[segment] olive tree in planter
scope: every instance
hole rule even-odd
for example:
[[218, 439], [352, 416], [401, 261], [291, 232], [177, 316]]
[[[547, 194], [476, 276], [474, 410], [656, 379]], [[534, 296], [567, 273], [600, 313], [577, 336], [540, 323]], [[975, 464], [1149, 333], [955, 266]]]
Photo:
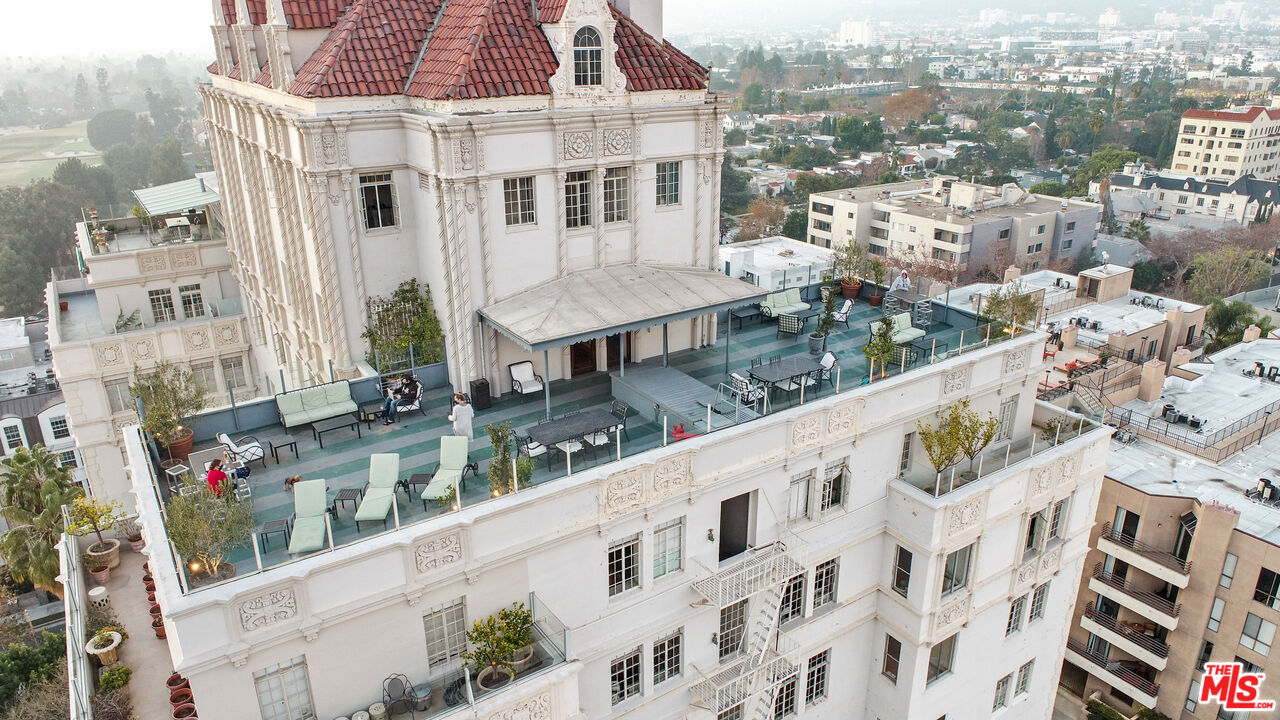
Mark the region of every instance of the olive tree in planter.
[[869, 264], [869, 270], [874, 282], [874, 288], [868, 302], [874, 307], [880, 306], [883, 301], [884, 295], [883, 291], [885, 277], [887, 272], [887, 268], [879, 258], [871, 260]]
[[92, 557], [101, 557], [105, 559], [107, 570], [118, 566], [120, 541], [113, 538], [104, 538], [102, 533], [124, 517], [122, 506], [117, 500], [100, 500], [86, 496], [82, 496], [75, 499], [71, 509], [67, 530], [74, 534], [83, 536], [93, 532], [98, 541], [87, 549], [86, 554]]
[[514, 435], [510, 422], [490, 423], [486, 428], [486, 432], [493, 450], [493, 454], [488, 467], [488, 482], [493, 496], [497, 497], [512, 492], [512, 470], [511, 447]]
[[226, 492], [219, 496], [214, 494], [207, 483], [188, 477], [183, 491], [169, 501], [166, 507], [165, 528], [170, 540], [185, 562], [193, 585], [232, 577], [235, 573], [235, 565], [225, 562], [226, 555], [249, 542], [254, 526], [254, 520], [249, 503], [235, 498], [234, 493]]
[[989, 410], [985, 417], [970, 409], [970, 401], [967, 397], [956, 404], [962, 425], [959, 440], [960, 450], [969, 461], [969, 470], [973, 471], [973, 464], [976, 458], [995, 438], [1000, 428], [1000, 422]]
[[886, 367], [893, 355], [898, 349], [892, 338], [892, 322], [890, 318], [886, 317], [877, 321], [864, 349], [864, 353], [869, 361], [872, 376], [878, 363], [883, 377]]
[[833, 276], [839, 280], [843, 297], [847, 299], [856, 299], [862, 287], [862, 277], [866, 270], [867, 246], [851, 240], [839, 247], [836, 253], [833, 268]]
[[836, 299], [834, 293], [825, 293], [823, 301], [823, 310], [814, 332], [809, 335], [809, 352], [814, 355], [820, 354], [825, 349], [828, 336], [835, 326], [834, 307]]
[[999, 336], [1006, 334], [1017, 335], [1023, 324], [1036, 324], [1041, 308], [1040, 296], [1025, 286], [1020, 279], [995, 289], [983, 299], [980, 314], [990, 322], [997, 323], [990, 333]]
[[209, 391], [188, 369], [162, 361], [151, 371], [138, 377], [137, 381], [130, 386], [131, 395], [140, 398], [145, 416], [143, 427], [159, 443], [164, 446], [171, 460], [186, 460], [192, 445], [193, 431], [181, 423], [207, 408], [209, 404]]
[[965, 420], [957, 405], [951, 405], [943, 411], [936, 425], [917, 421], [918, 435], [928, 457], [935, 470], [935, 484], [939, 480], [944, 470], [956, 464], [963, 457], [962, 438], [965, 427]]

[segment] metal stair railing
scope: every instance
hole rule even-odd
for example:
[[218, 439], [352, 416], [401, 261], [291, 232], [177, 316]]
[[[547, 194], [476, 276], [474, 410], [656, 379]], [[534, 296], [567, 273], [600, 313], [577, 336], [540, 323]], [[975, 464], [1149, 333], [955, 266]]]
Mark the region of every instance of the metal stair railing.
[[694, 589], [711, 603], [723, 607], [756, 594], [773, 585], [779, 584], [787, 578], [802, 572], [804, 568], [786, 553], [786, 545], [780, 541], [769, 545], [751, 550], [748, 557], [736, 565], [693, 582]]

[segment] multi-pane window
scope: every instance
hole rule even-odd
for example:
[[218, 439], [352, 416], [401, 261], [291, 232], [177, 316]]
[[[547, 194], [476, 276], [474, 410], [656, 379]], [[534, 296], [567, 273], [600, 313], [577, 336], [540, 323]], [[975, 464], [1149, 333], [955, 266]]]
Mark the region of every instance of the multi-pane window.
[[1225, 607], [1225, 601], [1221, 598], [1215, 598], [1211, 608], [1211, 613], [1207, 625], [1208, 630], [1215, 632], [1219, 630], [1222, 617]]
[[826, 464], [821, 495], [820, 510], [826, 510], [843, 504], [845, 496], [846, 463], [843, 459]]
[[660, 206], [676, 205], [680, 203], [680, 179], [681, 163], [677, 161], [657, 163], [656, 204]]
[[1200, 693], [1200, 689], [1201, 683], [1199, 679], [1195, 679], [1191, 682], [1184, 707], [1188, 712], [1193, 712], [1197, 709]]
[[806, 581], [805, 573], [801, 573], [791, 578], [785, 583], [781, 600], [779, 612], [779, 624], [802, 616], [804, 612], [804, 597]]
[[895, 682], [895, 685], [899, 673], [901, 649], [901, 642], [891, 635], [885, 634], [884, 657], [882, 665], [882, 674]]
[[1029, 620], [1033, 621], [1044, 617], [1047, 601], [1050, 584], [1048, 582], [1036, 587], [1032, 594], [1031, 607], [1030, 609]]
[[70, 432], [68, 420], [65, 416], [60, 416], [51, 419], [50, 424], [51, 435], [55, 439], [63, 439], [70, 436]]
[[254, 673], [254, 682], [263, 720], [303, 720], [314, 717], [313, 707], [306, 670], [305, 657], [299, 656], [285, 663], [274, 665]]
[[739, 704], [726, 709], [717, 714], [717, 720], [743, 720], [743, 705]]
[[153, 317], [154, 323], [170, 322], [176, 319], [176, 313], [171, 288], [148, 290], [148, 297]]
[[217, 382], [214, 363], [210, 361], [199, 363], [192, 363], [191, 368], [192, 376], [196, 383], [203, 387], [208, 391], [213, 392], [217, 390]]
[[927, 684], [940, 677], [950, 673], [953, 665], [957, 640], [957, 635], [953, 635], [931, 646], [930, 652], [927, 676]]
[[4, 440], [6, 449], [11, 450], [15, 450], [24, 446], [23, 437], [20, 427], [15, 424], [8, 424], [3, 427]]
[[796, 714], [797, 675], [793, 675], [782, 683], [779, 687], [774, 697], [774, 711], [773, 716], [775, 720]]
[[134, 403], [129, 388], [129, 381], [124, 379], [104, 381], [103, 385], [107, 396], [109, 407], [112, 413], [118, 413], [133, 410]]
[[359, 175], [361, 204], [365, 229], [370, 230], [397, 226], [394, 188], [391, 172]]
[[1219, 585], [1224, 588], [1230, 588], [1233, 580], [1238, 558], [1233, 553], [1226, 553], [1223, 567], [1220, 579]]
[[1250, 612], [1246, 618], [1240, 641], [1240, 645], [1253, 650], [1263, 656], [1267, 656], [1274, 639], [1276, 626], [1272, 623]]
[[827, 649], [809, 658], [806, 682], [806, 704], [813, 704], [826, 697], [830, 658], [830, 650]]
[[655, 642], [653, 646], [653, 682], [655, 686], [671, 678], [680, 676], [682, 669], [683, 631], [681, 629]]
[[1013, 675], [1007, 675], [998, 680], [995, 690], [993, 704], [993, 710], [997, 710], [1003, 708], [1008, 707], [1009, 695], [1013, 680]]
[[658, 578], [682, 568], [683, 555], [682, 548], [684, 525], [684, 518], [683, 517], [659, 525], [654, 529], [653, 538], [653, 550], [654, 554], [653, 569], [653, 578]]
[[969, 545], [948, 555], [945, 562], [943, 578], [942, 596], [963, 588], [967, 585], [969, 576], [973, 545]]
[[609, 547], [607, 561], [608, 595], [614, 596], [639, 586], [639, 567], [640, 539], [638, 535], [614, 543]]
[[641, 690], [641, 648], [637, 648], [623, 657], [615, 659], [611, 664], [610, 674], [611, 688], [611, 703], [616, 705], [631, 697], [639, 694]]
[[1265, 604], [1274, 609], [1280, 610], [1280, 575], [1266, 568], [1261, 568], [1255, 590], [1254, 597], [1255, 601]]
[[59, 454], [59, 464], [61, 467], [74, 468], [78, 467], [78, 462], [74, 450], [67, 450], [69, 451], [64, 451]]
[[1024, 560], [1039, 553], [1041, 549], [1047, 520], [1045, 510], [1029, 516], [1024, 541]]
[[1022, 629], [1024, 612], [1028, 596], [1024, 595], [1017, 598], [1011, 602], [1010, 610], [1006, 626], [1006, 636], [1018, 632]]
[[574, 228], [590, 226], [591, 222], [591, 204], [590, 200], [591, 188], [591, 171], [573, 171], [566, 174], [565, 188], [566, 228]]
[[1067, 498], [1054, 503], [1050, 516], [1050, 520], [1048, 537], [1051, 539], [1060, 539], [1065, 525], [1067, 502]]
[[1016, 696], [1020, 696], [1028, 692], [1035, 660], [1030, 660], [1022, 665], [1018, 671], [1014, 694]]
[[1210, 641], [1206, 640], [1202, 642], [1202, 647], [1196, 664], [1197, 670], [1203, 670], [1206, 664], [1211, 658], [1214, 647], [1214, 643]]
[[460, 660], [467, 648], [465, 598], [459, 598], [432, 609], [423, 618], [426, 642], [428, 667], [433, 669]]
[[183, 312], [185, 318], [189, 319], [205, 316], [205, 311], [200, 284], [180, 285], [178, 289]]
[[1014, 426], [1014, 420], [1016, 416], [1017, 403], [1018, 399], [1016, 395], [1001, 402], [998, 412], [998, 418], [999, 426], [995, 441], [1006, 440], [1012, 437]]
[[530, 224], [536, 223], [534, 177], [507, 178], [503, 180], [505, 221], [507, 226]]
[[908, 593], [911, 574], [912, 562], [913, 557], [911, 552], [901, 546], [896, 546], [893, 581], [893, 589], [903, 597], [907, 597]]
[[596, 29], [588, 26], [580, 29], [575, 33], [573, 42], [574, 70], [574, 85], [579, 86], [597, 86], [602, 84], [602, 43], [600, 34]]
[[787, 519], [792, 522], [809, 516], [809, 502], [811, 485], [815, 472], [811, 470], [793, 476], [789, 485]]
[[815, 570], [814, 579], [814, 592], [813, 605], [815, 609], [836, 601], [838, 576], [838, 559], [832, 559], [818, 565]]
[[722, 608], [720, 612], [719, 632], [717, 637], [719, 653], [721, 659], [737, 654], [741, 649], [745, 633], [747, 604], [749, 602], [745, 599]]
[[224, 378], [234, 388], [240, 388], [247, 387], [248, 381], [243, 359], [241, 356], [222, 358], [221, 363]]
[[905, 476], [909, 469], [911, 464], [911, 452], [915, 434], [914, 432], [909, 432], [904, 435], [900, 452], [899, 469], [899, 477]]
[[629, 199], [629, 175], [630, 169], [626, 167], [614, 167], [605, 169], [604, 184], [603, 220], [605, 223], [626, 221], [628, 217]]

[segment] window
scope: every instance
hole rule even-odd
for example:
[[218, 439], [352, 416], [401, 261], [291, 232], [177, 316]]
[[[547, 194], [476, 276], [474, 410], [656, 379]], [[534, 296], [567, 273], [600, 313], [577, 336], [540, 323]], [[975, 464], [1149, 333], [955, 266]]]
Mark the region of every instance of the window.
[[1231, 553], [1226, 553], [1219, 583], [1220, 587], [1226, 588], [1230, 588], [1233, 580], [1238, 557]]
[[1043, 249], [1043, 243], [1036, 243], [1034, 246], [1034, 252], [1041, 252]]
[[774, 709], [773, 716], [775, 720], [795, 714], [796, 706], [797, 676], [793, 675], [778, 688], [774, 697]]
[[832, 559], [818, 565], [815, 570], [814, 581], [814, 592], [813, 605], [815, 609], [836, 601], [838, 575], [838, 559]]
[[1072, 248], [1074, 242], [1072, 238], [1066, 238], [1062, 245], [1062, 250], [1068, 250]]
[[573, 44], [574, 48], [574, 83], [578, 86], [597, 86], [602, 84], [602, 46], [601, 37], [597, 30], [591, 27], [583, 27], [575, 33]]
[[788, 497], [788, 521], [794, 521], [808, 517], [810, 488], [815, 472], [811, 470], [807, 472], [795, 475], [791, 478]]
[[743, 705], [739, 704], [729, 708], [721, 712], [717, 715], [717, 720], [742, 720], [743, 716]]
[[[676, 205], [680, 203], [680, 181], [681, 163], [677, 161], [657, 163], [656, 204], [660, 206]], [[831, 206], [827, 206], [827, 215], [831, 214]], [[815, 210], [819, 207], [815, 203]]]
[[1041, 235], [1045, 233], [1046, 229], [1046, 225], [1043, 224], [1038, 226], [1034, 234], [1037, 235]]
[[995, 690], [993, 705], [993, 711], [999, 709], [1008, 707], [1009, 694], [1013, 679], [1013, 675], [1006, 675], [998, 681]]
[[225, 380], [234, 388], [242, 388], [247, 387], [248, 383], [244, 365], [243, 358], [239, 357], [229, 357], [221, 360], [221, 364]]
[[426, 641], [428, 667], [433, 669], [447, 665], [460, 660], [462, 655], [467, 650], [465, 599], [459, 598], [450, 602], [432, 609], [423, 618]]
[[361, 203], [363, 208], [363, 217], [366, 230], [395, 227], [397, 225], [395, 204], [395, 196], [391, 172], [359, 175]]
[[129, 381], [125, 379], [104, 381], [104, 388], [106, 392], [111, 413], [118, 413], [132, 410], [134, 406], [133, 398], [129, 390]]
[[1225, 601], [1221, 598], [1215, 597], [1212, 605], [1211, 612], [1207, 625], [1208, 630], [1215, 632], [1219, 630], [1221, 621], [1225, 606]]
[[591, 171], [573, 171], [566, 174], [565, 194], [566, 216], [566, 228], [572, 228], [585, 227], [591, 224], [590, 200], [591, 184]]
[[54, 439], [64, 439], [71, 435], [68, 422], [66, 416], [60, 416], [51, 419], [50, 424], [51, 433]]
[[737, 654], [741, 649], [746, 623], [747, 600], [745, 599], [720, 609], [720, 624], [718, 636], [719, 657], [723, 659]]
[[171, 290], [166, 288], [148, 291], [148, 298], [155, 323], [170, 322], [176, 319], [176, 314]]
[[183, 285], [178, 288], [180, 300], [185, 318], [190, 319], [205, 316], [205, 310], [202, 298], [201, 287], [198, 283], [193, 285]]
[[1067, 498], [1054, 503], [1050, 516], [1049, 531], [1048, 537], [1051, 539], [1061, 539], [1064, 527]]
[[1248, 613], [1240, 641], [1241, 645], [1254, 651], [1264, 656], [1268, 655], [1275, 635], [1276, 626], [1272, 623], [1261, 618], [1253, 613]]
[[610, 674], [611, 688], [611, 703], [616, 705], [631, 697], [639, 694], [641, 689], [641, 648], [637, 648], [625, 656], [615, 659], [611, 664]]
[[605, 223], [626, 221], [628, 217], [629, 197], [629, 167], [614, 167], [605, 169], [603, 219]]
[[930, 683], [938, 678], [950, 673], [954, 660], [957, 635], [952, 635], [931, 647], [930, 652], [926, 684]]
[[1024, 613], [1028, 596], [1024, 595], [1011, 602], [1010, 610], [1006, 626], [1006, 636], [1018, 632], [1022, 629]]
[[196, 382], [207, 390], [213, 392], [217, 390], [217, 382], [214, 365], [212, 361], [193, 364], [191, 366], [192, 375]]
[[520, 177], [503, 179], [505, 220], [507, 226], [514, 226], [536, 223], [534, 183], [534, 177]]
[[680, 676], [682, 671], [682, 629], [681, 629], [655, 642], [653, 646], [653, 684], [657, 685], [671, 678]]
[[895, 553], [893, 584], [893, 589], [903, 597], [907, 597], [908, 593], [911, 574], [912, 561], [913, 557], [911, 552], [901, 546], [897, 546]]
[[1196, 664], [1197, 670], [1203, 670], [1205, 665], [1211, 658], [1214, 645], [1211, 641], [1206, 640], [1202, 642], [1202, 647]]
[[829, 669], [830, 650], [827, 649], [809, 658], [806, 682], [806, 705], [814, 704], [827, 696], [827, 681]]
[[885, 635], [884, 657], [882, 667], [882, 674], [896, 683], [898, 676], [900, 664], [901, 644], [899, 640], [888, 634]]
[[785, 623], [791, 620], [802, 616], [804, 612], [804, 597], [806, 582], [806, 575], [802, 573], [789, 579], [784, 586], [779, 612], [779, 624]]
[[1199, 679], [1191, 681], [1184, 707], [1188, 712], [1193, 712], [1197, 709], [1200, 692], [1201, 683]]
[[1014, 694], [1015, 696], [1020, 696], [1028, 692], [1032, 673], [1034, 666], [1034, 660], [1030, 660], [1022, 665], [1018, 671]]
[[998, 239], [1008, 239], [1011, 234], [1011, 229], [1001, 229], [998, 233]]
[[69, 451], [64, 451], [59, 454], [59, 464], [61, 467], [74, 468], [78, 467], [78, 462], [74, 450], [67, 450]]
[[639, 586], [639, 561], [640, 539], [637, 535], [612, 544], [609, 548], [607, 559], [608, 594], [612, 597]]
[[1031, 607], [1029, 616], [1029, 620], [1033, 621], [1044, 617], [1049, 588], [1049, 583], [1047, 582], [1035, 588], [1032, 595]]
[[682, 569], [683, 554], [682, 549], [684, 525], [684, 517], [659, 525], [655, 529], [653, 535], [654, 558], [653, 575], [655, 579]]
[[821, 203], [815, 201], [811, 203], [811, 210], [816, 213], [831, 216], [833, 213], [833, 206], [829, 204]]
[[973, 544], [948, 554], [945, 563], [942, 590], [942, 595], [946, 595], [957, 590], [964, 588], [968, 583]]
[[843, 505], [845, 494], [845, 478], [846, 462], [842, 459], [826, 464], [820, 506], [820, 510], [827, 510], [833, 507]]
[[999, 428], [995, 440], [999, 441], [1011, 439], [1014, 428], [1014, 422], [1016, 415], [1018, 397], [1014, 396], [1001, 402], [998, 413]]
[[826, 232], [830, 232], [832, 227], [831, 222], [815, 218], [812, 221], [812, 227], [817, 230]]
[[1066, 223], [1064, 231], [1068, 233], [1074, 231], [1076, 227], [1076, 221], [1072, 221]]
[[899, 469], [899, 477], [904, 477], [907, 473], [910, 467], [912, 458], [911, 456], [913, 443], [915, 435], [915, 432], [909, 432], [904, 435], [902, 445], [900, 452]]
[[274, 665], [254, 673], [254, 682], [263, 720], [303, 720], [314, 716], [306, 669], [305, 657], [299, 656], [285, 663]]
[[1045, 511], [1041, 511], [1030, 516], [1028, 520], [1024, 543], [1024, 560], [1039, 553], [1042, 548], [1042, 543], [1044, 535], [1046, 522]]
[[1280, 594], [1280, 575], [1264, 567], [1259, 574], [1253, 599], [1274, 609], [1280, 610], [1280, 602], [1278, 598]]

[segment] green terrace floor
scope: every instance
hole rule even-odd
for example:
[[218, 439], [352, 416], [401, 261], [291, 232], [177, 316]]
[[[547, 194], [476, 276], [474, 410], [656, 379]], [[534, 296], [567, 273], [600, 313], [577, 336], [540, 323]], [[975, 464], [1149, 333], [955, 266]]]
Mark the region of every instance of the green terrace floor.
[[[266, 522], [291, 518], [294, 495], [283, 487], [285, 477], [300, 475], [305, 479], [326, 479], [330, 503], [340, 489], [363, 488], [368, 478], [369, 456], [374, 453], [398, 453], [400, 478], [433, 471], [439, 456], [440, 437], [452, 433], [448, 417], [451, 389], [439, 388], [425, 391], [422, 406], [426, 412], [401, 413], [397, 425], [359, 423], [361, 437], [346, 429], [326, 433], [322, 450], [306, 426], [290, 432], [277, 425], [249, 431], [266, 449], [269, 441], [296, 440], [300, 459], [287, 449], [280, 450], [278, 465], [268, 452], [265, 470], [260, 462], [253, 463], [249, 481], [256, 525], [253, 540], [257, 548], [247, 545], [234, 551], [230, 556], [238, 577], [303, 557], [289, 555], [284, 535], [274, 534], [262, 542], [258, 533]], [[509, 422], [521, 437], [546, 414], [542, 395], [523, 399], [508, 395], [495, 400], [490, 408], [476, 412], [469, 461], [479, 463], [479, 476], [468, 473], [461, 494], [461, 506], [469, 506], [492, 498], [485, 476], [493, 453], [483, 429], [490, 423]], [[402, 527], [453, 510], [419, 498], [420, 487], [414, 493], [397, 492], [396, 510], [386, 524], [362, 522], [358, 531], [354, 521], [355, 503], [339, 506], [330, 521], [333, 547], [394, 530], [398, 521]], [[776, 322], [764, 319], [733, 327], [728, 369], [745, 375], [753, 357], [809, 355], [807, 331], [796, 337], [776, 337]], [[842, 393], [867, 382], [868, 363], [862, 350], [869, 333], [868, 324], [882, 313], [861, 300], [852, 311], [847, 328], [839, 323], [826, 344], [838, 357]], [[552, 418], [573, 410], [609, 409], [612, 403], [610, 374], [599, 372], [550, 383]], [[725, 328], [722, 316], [716, 345], [670, 354], [670, 366], [714, 388], [728, 380], [725, 371]], [[936, 322], [916, 347], [935, 349], [937, 361], [957, 353], [962, 332], [968, 331], [963, 345], [966, 350], [985, 344], [970, 317], [950, 311], [950, 323]], [[621, 444], [621, 455], [631, 456], [663, 445], [663, 420], [637, 414], [633, 408]], [[548, 471], [546, 455], [537, 458], [531, 484], [536, 485], [566, 477], [565, 458], [557, 453]], [[618, 459], [618, 449], [610, 442], [593, 460], [590, 451], [573, 455], [572, 470], [576, 472]], [[906, 371], [931, 362], [927, 349], [905, 363]], [[779, 396], [771, 401], [770, 412], [786, 409], [798, 399]], [[810, 396], [826, 397], [835, 390], [825, 385]], [[901, 366], [889, 368], [896, 375]]]

